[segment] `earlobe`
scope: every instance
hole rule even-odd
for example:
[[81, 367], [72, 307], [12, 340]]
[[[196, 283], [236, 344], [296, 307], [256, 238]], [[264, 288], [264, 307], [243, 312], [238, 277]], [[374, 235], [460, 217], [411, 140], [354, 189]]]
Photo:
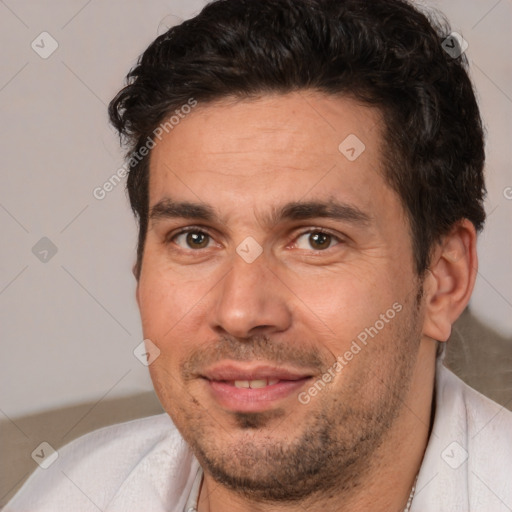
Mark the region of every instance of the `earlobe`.
[[440, 341], [446, 341], [450, 335], [452, 325], [468, 304], [474, 287], [478, 266], [476, 247], [476, 230], [471, 222], [465, 219], [455, 225], [450, 233], [443, 237], [433, 252], [431, 262], [424, 281], [425, 307], [425, 317], [423, 334], [428, 337]]

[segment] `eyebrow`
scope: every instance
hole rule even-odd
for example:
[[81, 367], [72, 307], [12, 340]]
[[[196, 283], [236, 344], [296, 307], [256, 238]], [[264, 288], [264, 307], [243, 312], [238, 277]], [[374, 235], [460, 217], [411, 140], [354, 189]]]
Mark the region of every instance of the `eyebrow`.
[[[367, 225], [371, 219], [369, 215], [355, 206], [331, 199], [326, 201], [299, 201], [287, 203], [281, 207], [276, 207], [263, 218], [266, 225], [272, 226], [286, 220], [305, 220], [313, 218], [327, 218], [349, 222], [354, 224]], [[196, 219], [206, 221], [218, 221], [219, 217], [214, 208], [206, 204], [190, 202], [177, 202], [167, 198], [155, 204], [150, 210], [149, 217], [152, 222], [157, 222], [162, 219], [175, 218]]]
[[198, 219], [208, 221], [214, 220], [216, 216], [214, 209], [207, 205], [189, 202], [176, 202], [170, 199], [163, 199], [150, 208], [149, 217], [152, 221], [156, 221], [167, 218], [177, 218]]
[[347, 221], [356, 224], [367, 224], [371, 221], [370, 216], [355, 206], [339, 202], [332, 199], [327, 201], [293, 202], [286, 204], [280, 209], [276, 210], [274, 214], [269, 219], [271, 223], [276, 223], [282, 220], [304, 220], [312, 218], [328, 218], [338, 220]]

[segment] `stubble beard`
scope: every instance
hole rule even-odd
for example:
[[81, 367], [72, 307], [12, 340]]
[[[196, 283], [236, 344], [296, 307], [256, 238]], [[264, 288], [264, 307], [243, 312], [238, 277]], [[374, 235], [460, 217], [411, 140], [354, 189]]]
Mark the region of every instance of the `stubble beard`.
[[[296, 422], [283, 409], [254, 413], [233, 413], [233, 421], [237, 428], [232, 438], [201, 409], [182, 411], [186, 426], [182, 433], [205, 471], [218, 483], [248, 499], [264, 503], [293, 502], [349, 492], [362, 485], [378, 459], [379, 448], [386, 440], [402, 408], [404, 399], [410, 387], [420, 339], [418, 302], [412, 300], [409, 306], [404, 305], [404, 319], [396, 319], [391, 334], [381, 341], [379, 348], [370, 347], [370, 343], [377, 344], [379, 340], [372, 340], [363, 350], [367, 361], [378, 360], [378, 366], [358, 365], [367, 370], [367, 374], [353, 372], [336, 397], [328, 387], [316, 396], [317, 404], [301, 405], [297, 402], [297, 407], [311, 407], [311, 413], [306, 416], [298, 435]], [[253, 348], [259, 357], [265, 352], [269, 360], [278, 361], [272, 355], [274, 348], [268, 338], [257, 338]], [[283, 433], [286, 423], [291, 424], [294, 438], [287, 439]], [[374, 396], [365, 395], [364, 385], [373, 387], [377, 390]], [[381, 367], [388, 368], [384, 373], [372, 370]]]

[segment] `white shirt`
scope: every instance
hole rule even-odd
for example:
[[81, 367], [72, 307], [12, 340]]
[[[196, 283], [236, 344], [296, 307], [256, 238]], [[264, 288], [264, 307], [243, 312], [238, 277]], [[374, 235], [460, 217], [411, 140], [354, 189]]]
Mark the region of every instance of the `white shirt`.
[[[167, 414], [162, 414], [104, 428], [77, 439], [60, 450], [58, 459], [47, 469], [38, 468], [11, 501], [4, 507], [4, 512], [168, 512], [184, 512], [195, 494], [192, 489], [200, 466]], [[470, 388], [446, 368], [438, 365], [436, 376], [436, 404], [434, 424], [419, 474], [411, 512], [510, 512], [512, 508], [512, 413]]]

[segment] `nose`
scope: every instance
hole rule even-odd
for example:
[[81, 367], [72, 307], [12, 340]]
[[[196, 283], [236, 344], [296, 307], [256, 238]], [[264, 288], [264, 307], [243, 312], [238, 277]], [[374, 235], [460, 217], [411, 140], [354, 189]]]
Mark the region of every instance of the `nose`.
[[292, 301], [289, 290], [278, 277], [275, 271], [270, 270], [263, 254], [250, 264], [237, 255], [233, 256], [233, 264], [231, 269], [216, 289], [217, 296], [211, 325], [217, 334], [227, 334], [240, 339], [248, 338], [258, 335], [268, 335], [288, 329], [291, 324], [292, 315], [290, 306]]

